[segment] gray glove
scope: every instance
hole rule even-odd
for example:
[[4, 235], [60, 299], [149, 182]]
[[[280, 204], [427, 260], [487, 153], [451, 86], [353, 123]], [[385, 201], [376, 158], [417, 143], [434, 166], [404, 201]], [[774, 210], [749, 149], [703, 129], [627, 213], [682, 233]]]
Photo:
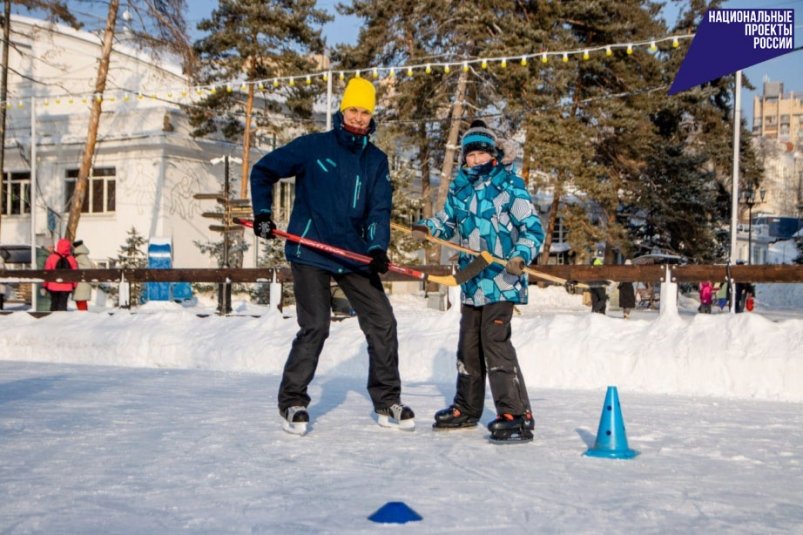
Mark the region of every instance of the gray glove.
[[524, 259], [518, 256], [516, 256], [510, 259], [509, 259], [504, 269], [509, 273], [516, 276], [520, 276], [524, 271], [525, 263]]
[[411, 234], [413, 238], [419, 241], [425, 241], [429, 235], [429, 228], [425, 225], [416, 224], [412, 226], [412, 232]]

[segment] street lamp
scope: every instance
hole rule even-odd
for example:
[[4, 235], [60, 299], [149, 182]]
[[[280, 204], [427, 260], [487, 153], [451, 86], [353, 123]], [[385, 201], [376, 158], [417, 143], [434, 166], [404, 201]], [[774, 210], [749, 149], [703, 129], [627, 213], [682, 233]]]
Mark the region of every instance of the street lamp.
[[[748, 258], [747, 265], [752, 264], [752, 209], [756, 202], [755, 190], [753, 186], [748, 186], [742, 193], [742, 201], [748, 208]], [[759, 189], [760, 202], [763, 203], [767, 191], [763, 188]]]

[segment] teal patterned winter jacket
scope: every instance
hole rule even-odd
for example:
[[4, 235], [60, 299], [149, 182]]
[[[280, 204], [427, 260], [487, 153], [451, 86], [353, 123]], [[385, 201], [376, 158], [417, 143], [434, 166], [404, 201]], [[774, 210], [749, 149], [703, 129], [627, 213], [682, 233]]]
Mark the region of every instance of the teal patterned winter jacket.
[[[493, 255], [507, 260], [517, 256], [521, 257], [527, 266], [534, 259], [544, 239], [544, 231], [523, 180], [501, 165], [495, 165], [488, 175], [473, 177], [462, 168], [452, 182], [443, 209], [433, 217], [419, 222], [426, 225], [433, 236], [447, 240], [451, 239], [456, 235], [459, 244], [477, 251], [488, 251]], [[491, 303], [505, 301], [521, 304], [527, 304], [527, 275], [516, 276], [507, 272], [502, 264], [493, 264], [461, 286], [462, 302], [467, 305], [480, 306]], [[463, 269], [474, 257], [461, 252], [458, 265]]]

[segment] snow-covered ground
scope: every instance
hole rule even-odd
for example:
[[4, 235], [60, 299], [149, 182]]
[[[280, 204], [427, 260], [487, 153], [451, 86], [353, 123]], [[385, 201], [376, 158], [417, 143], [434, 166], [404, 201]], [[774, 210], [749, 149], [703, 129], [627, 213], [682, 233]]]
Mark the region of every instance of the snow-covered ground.
[[[394, 532], [459, 533], [511, 529], [532, 532], [790, 533], [803, 531], [803, 296], [798, 285], [768, 285], [759, 288], [757, 313], [697, 315], [695, 301], [681, 297], [679, 315], [640, 310], [627, 322], [616, 309], [597, 316], [558, 287], [534, 291], [512, 328], [537, 421], [534, 443], [498, 446], [485, 441], [485, 429], [437, 433], [430, 428], [432, 414], [449, 403], [454, 392], [454, 359], [459, 313], [428, 310], [422, 297], [392, 297], [398, 321], [404, 398], [418, 413], [418, 429], [412, 434], [376, 427], [365, 388], [367, 369], [366, 346], [354, 318], [334, 323], [312, 389], [310, 434], [296, 438], [281, 431], [275, 401], [281, 369], [297, 326], [290, 307], [283, 314], [237, 302], [238, 316], [210, 316], [211, 306], [148, 305], [133, 312], [104, 310], [60, 313], [37, 319], [25, 314], [0, 315], [0, 524], [4, 533], [168, 533], [177, 532], [351, 533]], [[630, 461], [594, 459], [581, 455], [594, 441], [607, 385], [617, 385], [630, 445], [642, 454]], [[374, 524], [366, 518], [389, 501], [404, 501], [424, 519], [396, 528]], [[483, 422], [493, 419], [493, 405], [488, 398]]]

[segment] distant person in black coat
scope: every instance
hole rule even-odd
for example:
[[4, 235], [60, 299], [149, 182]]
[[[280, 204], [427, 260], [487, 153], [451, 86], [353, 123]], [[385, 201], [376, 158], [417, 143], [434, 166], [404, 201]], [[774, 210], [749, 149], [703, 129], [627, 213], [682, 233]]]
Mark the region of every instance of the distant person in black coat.
[[[591, 295], [591, 309], [592, 313], [599, 313], [604, 315], [606, 312], [606, 302], [608, 298], [605, 285], [606, 285], [606, 281], [601, 281], [597, 282], [593, 282], [589, 284], [590, 288], [589, 290]], [[604, 264], [600, 258], [596, 258], [591, 261], [592, 266], [600, 266]]]
[[[635, 290], [632, 282], [621, 282], [618, 284], [619, 298], [619, 305], [622, 309], [624, 319], [628, 319], [631, 311], [636, 305]], [[625, 260], [625, 265], [632, 265], [631, 259]]]
[[736, 282], [735, 285], [736, 302], [735, 313], [744, 313], [748, 299], [755, 296], [755, 287], [753, 284], [745, 282]]
[[[10, 253], [4, 249], [0, 249], [0, 270], [4, 270], [6, 261], [10, 259]], [[4, 304], [6, 295], [8, 288], [6, 284], [0, 283], [0, 310], [4, 310]]]

